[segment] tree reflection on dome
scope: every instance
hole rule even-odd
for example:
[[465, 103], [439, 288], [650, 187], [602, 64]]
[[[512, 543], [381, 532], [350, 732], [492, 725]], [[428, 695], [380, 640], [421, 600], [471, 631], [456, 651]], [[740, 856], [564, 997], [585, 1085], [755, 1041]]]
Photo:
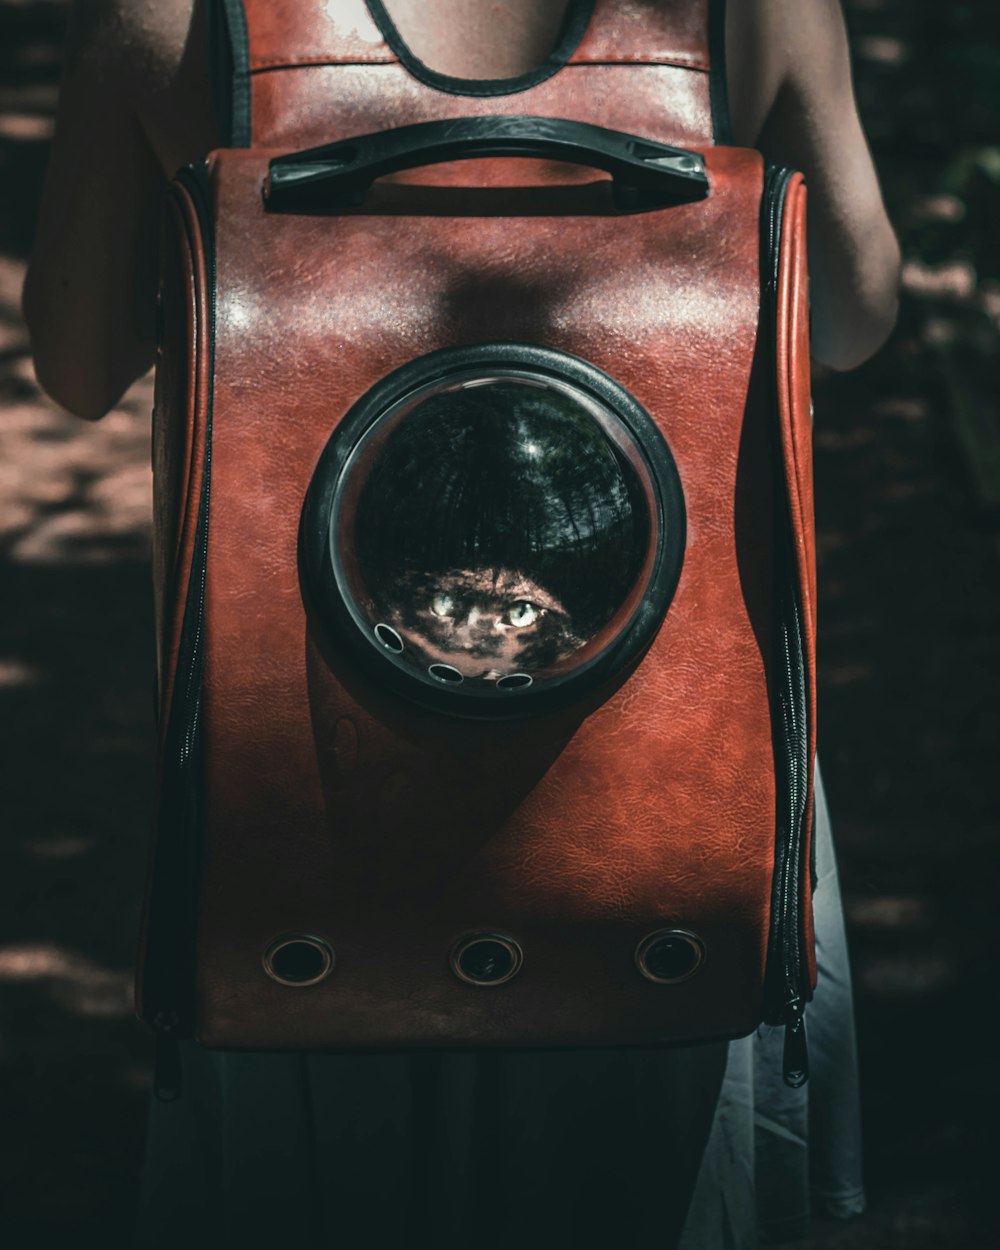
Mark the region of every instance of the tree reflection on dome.
[[388, 624], [400, 634], [410, 663], [451, 666], [465, 679], [495, 680], [513, 672], [539, 674], [563, 662], [607, 626], [635, 586], [650, 543], [648, 508], [636, 473], [602, 428], [592, 405], [558, 384], [507, 375], [449, 386], [419, 400], [373, 448], [353, 525], [357, 575], [356, 600], [373, 620]]

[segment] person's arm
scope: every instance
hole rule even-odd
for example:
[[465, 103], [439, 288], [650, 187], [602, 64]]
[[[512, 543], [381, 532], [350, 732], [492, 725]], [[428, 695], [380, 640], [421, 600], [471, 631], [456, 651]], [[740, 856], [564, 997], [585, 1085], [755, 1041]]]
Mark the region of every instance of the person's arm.
[[871, 155], [859, 120], [853, 91], [847, 36], [839, 0], [729, 0], [727, 17], [731, 99], [736, 143], [758, 147], [770, 161], [802, 170], [808, 183], [808, 243], [811, 289], [812, 351], [817, 361], [840, 370], [852, 368], [872, 355], [890, 334], [896, 319], [900, 261], [899, 246], [886, 213]]
[[154, 7], [141, 0], [76, 0], [73, 9], [55, 130], [23, 301], [38, 381], [57, 402], [83, 418], [97, 419], [113, 407], [127, 387], [153, 364], [158, 225], [167, 176], [183, 163], [203, 157], [213, 141], [199, 0], [162, 0]]
[[110, 6], [93, 3], [74, 7], [53, 143], [23, 300], [38, 380], [44, 389], [71, 412], [92, 419], [105, 415], [132, 381], [148, 369], [153, 359], [158, 211], [165, 179], [127, 96], [123, 74], [103, 49], [113, 47], [113, 31], [106, 28]]

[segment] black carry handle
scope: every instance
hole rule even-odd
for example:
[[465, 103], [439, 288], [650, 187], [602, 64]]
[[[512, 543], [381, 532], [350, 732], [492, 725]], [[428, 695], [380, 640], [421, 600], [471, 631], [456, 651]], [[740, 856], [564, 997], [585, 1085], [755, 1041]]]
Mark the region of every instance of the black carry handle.
[[374, 180], [385, 174], [451, 160], [510, 156], [565, 161], [604, 170], [612, 175], [614, 205], [627, 211], [707, 198], [710, 184], [700, 155], [633, 135], [586, 123], [547, 117], [486, 115], [415, 124], [391, 129], [272, 159], [263, 195], [268, 211], [313, 213], [332, 212], [362, 204]]

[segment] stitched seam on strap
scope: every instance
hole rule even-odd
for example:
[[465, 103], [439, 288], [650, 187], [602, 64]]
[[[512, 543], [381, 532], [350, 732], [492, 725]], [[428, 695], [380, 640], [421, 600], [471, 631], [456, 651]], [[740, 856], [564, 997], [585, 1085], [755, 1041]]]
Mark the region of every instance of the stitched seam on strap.
[[359, 59], [341, 59], [332, 57], [327, 54], [318, 53], [292, 57], [269, 59], [251, 58], [251, 72], [287, 67], [291, 68], [314, 65], [347, 66], [359, 66], [393, 64], [399, 64], [399, 60], [390, 53], [383, 57], [363, 60]]
[[[307, 56], [280, 58], [271, 60], [251, 59], [250, 73], [264, 72], [285, 68], [303, 68], [313, 66], [352, 67], [363, 67], [377, 65], [397, 65], [402, 63], [392, 56], [362, 60], [336, 59], [320, 54]], [[572, 62], [563, 67], [563, 72], [575, 69], [597, 67], [628, 68], [678, 68], [703, 73], [709, 73], [709, 65], [693, 59], [689, 61], [660, 59], [639, 61], [598, 61]]]
[[593, 65], [642, 66], [650, 65], [668, 66], [709, 72], [710, 67], [703, 57], [696, 54], [673, 53], [668, 55], [644, 57], [640, 56], [627, 59], [582, 59], [569, 62], [567, 68], [576, 68]]

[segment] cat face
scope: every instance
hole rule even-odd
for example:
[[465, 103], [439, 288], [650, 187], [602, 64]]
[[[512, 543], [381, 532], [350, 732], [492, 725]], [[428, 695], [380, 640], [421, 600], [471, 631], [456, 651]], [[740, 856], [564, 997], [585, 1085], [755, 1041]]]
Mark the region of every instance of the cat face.
[[463, 569], [435, 575], [412, 574], [401, 581], [402, 594], [395, 597], [393, 618], [388, 620], [402, 635], [409, 649], [416, 649], [427, 664], [446, 664], [458, 670], [466, 678], [495, 679], [517, 672], [534, 673], [573, 653], [585, 640], [574, 633], [571, 618], [560, 601], [536, 581], [516, 570]]

